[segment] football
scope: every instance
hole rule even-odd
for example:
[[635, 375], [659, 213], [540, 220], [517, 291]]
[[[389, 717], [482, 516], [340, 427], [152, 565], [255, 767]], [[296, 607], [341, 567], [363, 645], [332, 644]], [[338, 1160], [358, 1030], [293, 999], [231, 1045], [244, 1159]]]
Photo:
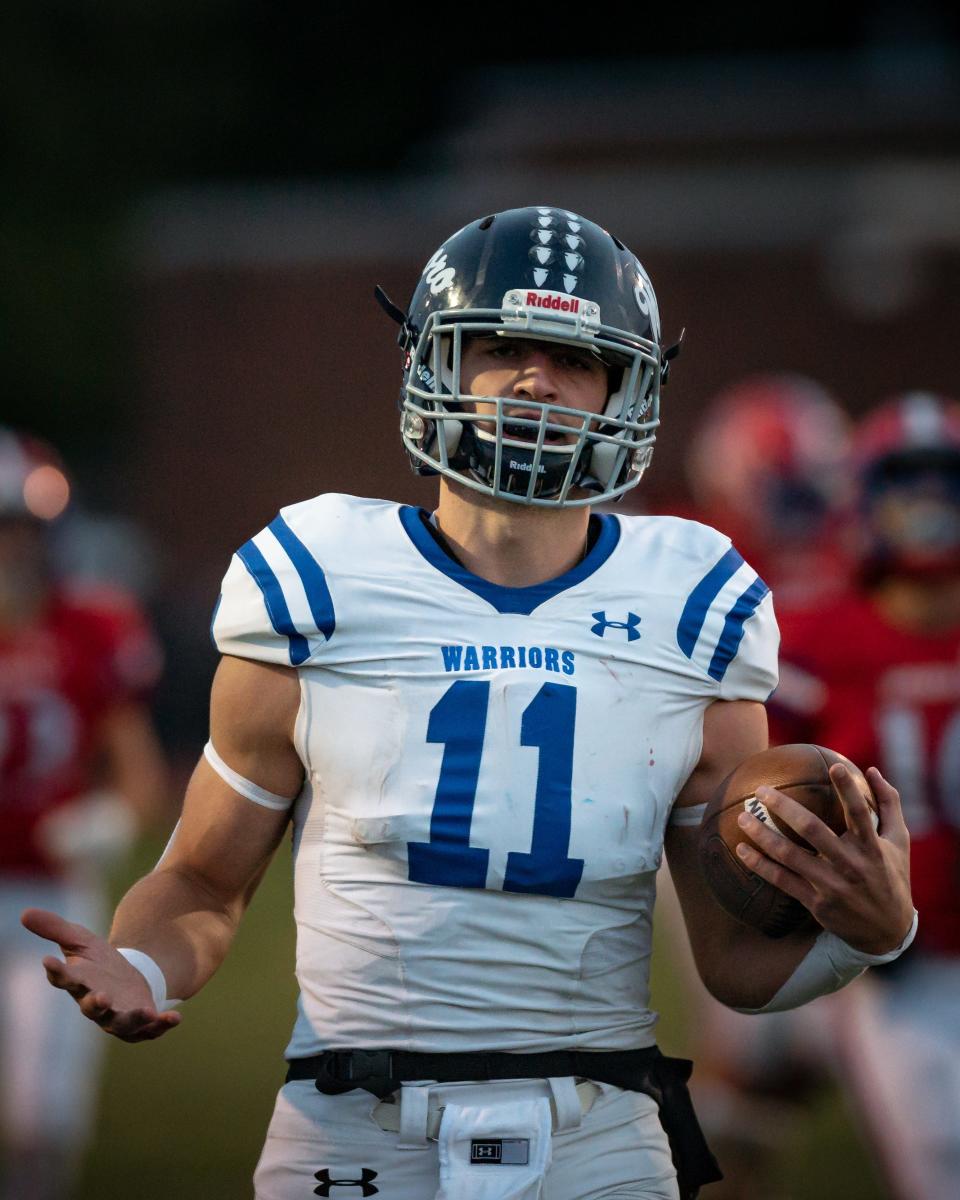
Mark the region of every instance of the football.
[[724, 780], [708, 804], [699, 831], [699, 852], [702, 869], [715, 898], [730, 915], [774, 938], [817, 924], [806, 908], [797, 901], [749, 870], [736, 855], [736, 846], [742, 841], [752, 844], [736, 821], [745, 808], [774, 830], [810, 851], [811, 847], [785, 823], [778, 823], [754, 793], [763, 784], [777, 788], [815, 814], [839, 836], [847, 830], [843, 809], [827, 773], [833, 763], [844, 763], [872, 808], [876, 825], [877, 804], [865, 777], [853, 763], [835, 751], [814, 744], [792, 744], [764, 750], [746, 759]]

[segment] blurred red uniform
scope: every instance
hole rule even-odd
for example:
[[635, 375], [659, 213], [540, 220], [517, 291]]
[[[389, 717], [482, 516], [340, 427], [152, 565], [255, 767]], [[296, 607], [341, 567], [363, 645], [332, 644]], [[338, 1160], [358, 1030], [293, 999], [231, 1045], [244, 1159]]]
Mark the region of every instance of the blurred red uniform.
[[161, 659], [159, 649], [138, 610], [128, 598], [112, 591], [72, 596], [59, 590], [52, 592], [39, 619], [23, 627], [0, 628], [0, 874], [61, 877], [65, 866], [46, 835], [50, 815], [95, 787], [101, 766], [100, 723], [116, 705], [141, 701], [157, 681]]
[[144, 699], [160, 673], [161, 653], [141, 614], [129, 599], [106, 591], [73, 594], [58, 583], [52, 563], [51, 530], [69, 501], [69, 483], [55, 452], [32, 439], [0, 428], [0, 995], [0, 1132], [3, 1141], [1, 1200], [63, 1200], [68, 1194], [95, 1111], [102, 1038], [73, 1019], [71, 998], [48, 987], [31, 937], [18, 922], [23, 907], [62, 908], [72, 920], [100, 928], [106, 920], [104, 869], [129, 847], [140, 823], [159, 823], [165, 799], [165, 766]]
[[[960, 406], [915, 393], [880, 408], [855, 433], [850, 459], [839, 464], [821, 438], [821, 461], [841, 478], [817, 491], [824, 496], [849, 494], [850, 567], [845, 576], [826, 567], [838, 550], [831, 537], [818, 549], [829, 523], [812, 538], [786, 520], [780, 545], [776, 547], [776, 505], [764, 511], [759, 499], [778, 490], [760, 451], [766, 445], [776, 466], [777, 429], [786, 411], [780, 401], [765, 415], [757, 385], [727, 400], [727, 414], [743, 421], [741, 433], [766, 431], [729, 456], [726, 465], [711, 473], [705, 451], [721, 447], [709, 439], [700, 443], [700, 477], [714, 480], [714, 503], [750, 493], [735, 481], [759, 478], [757, 518], [741, 502], [737, 510], [746, 531], [767, 531], [775, 551], [765, 560], [774, 587], [781, 637], [780, 684], [768, 704], [771, 743], [814, 742], [842, 752], [862, 768], [875, 764], [901, 792], [905, 818], [911, 831], [912, 887], [920, 921], [917, 941], [895, 968], [872, 972], [842, 991], [794, 1011], [746, 1017], [706, 1002], [701, 1014], [704, 1116], [721, 1138], [729, 1140], [725, 1196], [750, 1197], [771, 1191], [768, 1175], [796, 1119], [805, 1086], [832, 1074], [857, 1105], [882, 1173], [898, 1200], [953, 1200], [960, 1177]], [[804, 431], [803, 403], [792, 423]]]
[[960, 405], [916, 392], [882, 408], [867, 421], [856, 439], [856, 465], [860, 483], [860, 577], [858, 586], [815, 611], [781, 611], [781, 683], [770, 705], [772, 741], [812, 741], [840, 751], [862, 766], [877, 765], [900, 791], [911, 838], [911, 879], [920, 921], [917, 941], [895, 968], [873, 973], [837, 997], [824, 1019], [833, 1025], [833, 1053], [862, 1116], [897, 1200], [946, 1200], [956, 1195], [960, 1171]]
[[[821, 603], [843, 592], [851, 571], [839, 534], [840, 515], [850, 491], [842, 465], [848, 447], [850, 420], [834, 399], [815, 380], [792, 373], [772, 371], [731, 382], [709, 401], [689, 443], [684, 464], [694, 507], [684, 514], [725, 531], [774, 592], [778, 616], [783, 605], [816, 610]], [[820, 1051], [811, 1049], [803, 1010], [755, 1018], [726, 1010], [702, 990], [691, 959], [675, 948], [686, 943], [682, 921], [668, 876], [660, 881], [658, 916], [670, 925], [675, 967], [684, 974], [691, 1003], [697, 1003], [698, 1071], [692, 1087], [705, 1124], [718, 1144], [727, 1179], [715, 1187], [719, 1200], [742, 1200], [769, 1192], [767, 1175], [797, 1114], [777, 1114], [770, 1092], [795, 1096], [794, 1085]]]
[[780, 611], [782, 678], [769, 708], [772, 743], [815, 742], [841, 751], [859, 765], [876, 765], [898, 787], [910, 832], [913, 896], [921, 919], [915, 948], [960, 956], [960, 624], [940, 632], [919, 633], [894, 626], [867, 596], [852, 592], [815, 611]]

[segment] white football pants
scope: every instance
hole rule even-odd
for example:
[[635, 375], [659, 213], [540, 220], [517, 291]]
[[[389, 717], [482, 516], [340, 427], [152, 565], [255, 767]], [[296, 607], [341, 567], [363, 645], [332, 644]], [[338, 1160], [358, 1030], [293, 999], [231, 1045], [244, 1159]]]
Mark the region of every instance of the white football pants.
[[22, 928], [18, 917], [25, 907], [38, 907], [59, 912], [68, 919], [96, 929], [104, 924], [104, 901], [95, 889], [52, 881], [9, 878], [0, 883], [0, 1071], [2, 1083], [2, 1130], [5, 1143], [24, 1149], [51, 1142], [63, 1146], [82, 1146], [96, 1112], [96, 1095], [102, 1061], [108, 1040], [94, 1024], [82, 1016], [70, 994], [49, 985], [41, 960], [45, 955], [57, 953], [56, 947]]
[[897, 1200], [954, 1200], [960, 1188], [960, 958], [915, 954], [887, 978], [873, 980], [869, 972], [851, 999], [855, 1000], [838, 1042], [839, 1057], [847, 1075], [847, 1086], [861, 1115]]
[[289, 1082], [280, 1091], [254, 1180], [256, 1200], [307, 1200], [314, 1195], [340, 1200], [378, 1196], [382, 1200], [678, 1200], [675, 1172], [655, 1101], [643, 1094], [566, 1079], [509, 1081], [466, 1084], [406, 1085], [398, 1095], [383, 1102], [362, 1089], [336, 1096], [321, 1095], [310, 1080]]

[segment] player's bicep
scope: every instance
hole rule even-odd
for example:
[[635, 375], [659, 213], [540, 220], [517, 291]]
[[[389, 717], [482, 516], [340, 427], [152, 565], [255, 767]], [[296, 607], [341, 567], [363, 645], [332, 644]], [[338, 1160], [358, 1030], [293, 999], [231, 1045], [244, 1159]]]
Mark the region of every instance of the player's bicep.
[[301, 698], [299, 677], [295, 669], [224, 655], [215, 676], [211, 694], [210, 721], [210, 740], [218, 756], [230, 770], [267, 792], [284, 797], [296, 797], [303, 781], [303, 766], [294, 744], [294, 730]]
[[160, 864], [161, 868], [184, 873], [227, 904], [245, 901], [251, 893], [283, 835], [293, 803], [302, 786], [303, 768], [294, 746], [293, 731], [299, 704], [299, 682], [294, 670], [225, 657], [219, 666], [211, 697], [211, 742], [221, 769], [217, 770], [205, 756], [200, 760], [188, 785], [181, 820]]
[[[734, 943], [741, 939], [745, 929], [722, 909], [710, 893], [700, 867], [698, 849], [698, 831], [700, 811], [729, 773], [747, 757], [767, 747], [767, 722], [763, 705], [753, 701], [716, 701], [705, 712], [703, 726], [703, 741], [700, 759], [680, 793], [665, 838], [665, 848], [672, 879], [679, 899], [698, 970], [705, 984], [716, 996], [722, 989], [721, 977], [725, 958]], [[691, 820], [684, 821], [685, 809]]]
[[722, 912], [709, 895], [702, 877], [697, 856], [698, 829], [703, 809], [725, 778], [747, 757], [768, 747], [766, 712], [763, 705], [753, 701], [715, 701], [704, 713], [701, 755], [678, 796], [665, 834], [665, 848], [672, 876], [686, 916], [688, 907], [684, 900], [685, 894], [700, 907], [703, 900], [709, 900], [711, 906]]
[[704, 714], [701, 751], [698, 761], [679, 794], [674, 807], [678, 810], [706, 803], [723, 780], [747, 757], [768, 747], [767, 715], [763, 704], [748, 700], [727, 701], [719, 700], [709, 705]]

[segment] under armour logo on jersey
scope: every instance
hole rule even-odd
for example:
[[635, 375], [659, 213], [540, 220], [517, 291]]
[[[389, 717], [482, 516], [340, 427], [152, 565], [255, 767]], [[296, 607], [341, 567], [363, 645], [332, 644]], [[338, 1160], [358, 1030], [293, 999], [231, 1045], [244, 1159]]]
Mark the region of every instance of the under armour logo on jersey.
[[605, 630], [609, 628], [627, 630], [627, 642], [639, 639], [641, 635], [638, 628], [641, 622], [641, 617], [631, 612], [627, 613], [627, 621], [615, 621], [607, 620], [605, 611], [592, 613], [596, 623], [591, 628], [591, 632], [599, 637], [603, 637]]
[[330, 1197], [331, 1188], [342, 1187], [348, 1187], [361, 1188], [364, 1198], [378, 1194], [379, 1189], [370, 1182], [377, 1177], [378, 1172], [364, 1167], [360, 1179], [331, 1179], [329, 1169], [324, 1169], [317, 1172], [314, 1177], [320, 1181], [320, 1185], [314, 1190], [314, 1194], [324, 1197]]

